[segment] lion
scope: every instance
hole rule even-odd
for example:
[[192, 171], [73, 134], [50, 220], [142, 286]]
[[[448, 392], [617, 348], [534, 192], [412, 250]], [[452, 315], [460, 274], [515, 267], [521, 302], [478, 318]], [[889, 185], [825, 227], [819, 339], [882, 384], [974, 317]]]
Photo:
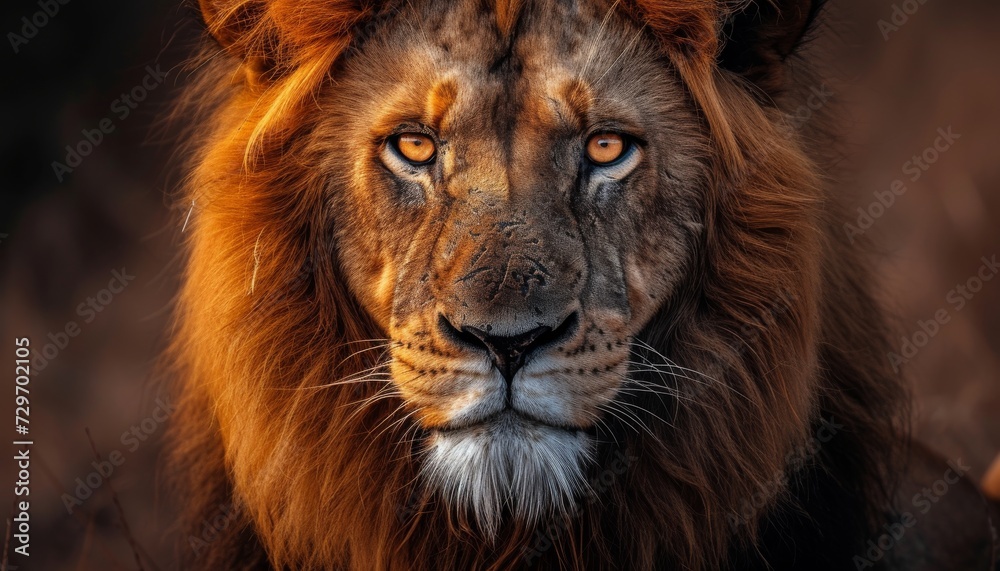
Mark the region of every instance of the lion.
[[[828, 142], [821, 127], [793, 125], [789, 111], [811, 77], [800, 51], [821, 10], [819, 1], [606, 0], [200, 0], [200, 10], [210, 39], [180, 110], [191, 129], [184, 233], [188, 256], [171, 353], [181, 384], [172, 458], [184, 507], [183, 569], [792, 569], [907, 568], [914, 561], [989, 561], [985, 506], [962, 472], [907, 448], [905, 390], [885, 359], [890, 340], [863, 255], [838, 232], [842, 208], [821, 172]], [[919, 470], [956, 480], [936, 513], [961, 513], [967, 524], [939, 534], [929, 520], [901, 520]]]

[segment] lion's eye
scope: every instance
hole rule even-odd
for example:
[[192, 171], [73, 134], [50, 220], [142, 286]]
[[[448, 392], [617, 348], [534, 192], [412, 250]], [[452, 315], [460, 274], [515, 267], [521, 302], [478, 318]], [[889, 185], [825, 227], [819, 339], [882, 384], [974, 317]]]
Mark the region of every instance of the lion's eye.
[[612, 164], [623, 156], [628, 148], [628, 143], [622, 135], [614, 133], [601, 133], [591, 136], [586, 145], [586, 154], [588, 159], [596, 165], [601, 166]]
[[429, 137], [425, 135], [417, 133], [405, 133], [396, 137], [394, 143], [400, 155], [412, 164], [421, 165], [431, 162], [434, 158], [436, 153], [436, 149], [434, 141]]

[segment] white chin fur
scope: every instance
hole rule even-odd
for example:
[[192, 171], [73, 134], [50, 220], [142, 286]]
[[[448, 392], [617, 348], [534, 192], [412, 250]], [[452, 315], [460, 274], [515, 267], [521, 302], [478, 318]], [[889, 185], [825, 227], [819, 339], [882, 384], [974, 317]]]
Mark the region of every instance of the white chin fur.
[[587, 484], [584, 472], [585, 463], [591, 459], [591, 441], [585, 434], [532, 423], [515, 416], [503, 416], [491, 423], [460, 430], [435, 433], [431, 439], [422, 472], [426, 481], [443, 495], [445, 501], [460, 509], [469, 509], [483, 531], [491, 537], [495, 535], [505, 506], [514, 517], [527, 523], [536, 523], [544, 517], [569, 512], [575, 496], [584, 491]]

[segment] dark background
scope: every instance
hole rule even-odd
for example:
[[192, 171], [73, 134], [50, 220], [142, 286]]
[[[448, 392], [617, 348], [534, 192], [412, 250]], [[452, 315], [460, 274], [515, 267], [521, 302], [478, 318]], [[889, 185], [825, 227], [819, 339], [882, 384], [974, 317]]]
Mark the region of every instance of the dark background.
[[[202, 34], [191, 9], [177, 0], [70, 0], [15, 53], [7, 39], [0, 48], [3, 65], [0, 197], [0, 320], [5, 355], [13, 362], [13, 338], [28, 336], [37, 352], [72, 321], [81, 329], [32, 378], [31, 559], [11, 558], [20, 569], [137, 569], [113, 499], [117, 498], [149, 569], [175, 569], [172, 501], [164, 496], [160, 457], [166, 424], [153, 421], [159, 399], [169, 401], [169, 389], [156, 372], [157, 358], [169, 333], [169, 310], [178, 285], [180, 232], [188, 209], [169, 198], [178, 180], [171, 128], [158, 125], [186, 78], [184, 63]], [[837, 188], [864, 209], [896, 179], [906, 179], [902, 164], [934, 143], [938, 128], [951, 128], [962, 137], [876, 220], [867, 234], [874, 237], [884, 299], [902, 335], [910, 336], [942, 308], [951, 317], [904, 368], [915, 397], [914, 432], [946, 457], [969, 463], [978, 479], [1000, 447], [1000, 278], [987, 283], [959, 312], [946, 296], [976, 274], [983, 258], [1000, 254], [1000, 5], [990, 0], [929, 0], [885, 40], [877, 22], [892, 18], [893, 0], [833, 0], [838, 35], [824, 37], [819, 45], [837, 70], [824, 86], [851, 141]], [[118, 449], [125, 462], [69, 516], [60, 497], [94, 471], [87, 427], [103, 457]], [[65, 162], [66, 145], [75, 145], [106, 116], [116, 127], [61, 183], [53, 172], [52, 161]], [[142, 82], [146, 66], [158, 64], [168, 77], [124, 120], [111, 109], [116, 99]], [[77, 306], [107, 287], [114, 271], [123, 269], [136, 278], [88, 323]], [[36, 1], [7, 1], [0, 19], [0, 31], [21, 34], [23, 21], [41, 10]], [[0, 498], [13, 499], [14, 464], [4, 461], [0, 470]], [[13, 419], [13, 382], [3, 380], [0, 415]], [[123, 433], [144, 423], [150, 434], [132, 452]]]

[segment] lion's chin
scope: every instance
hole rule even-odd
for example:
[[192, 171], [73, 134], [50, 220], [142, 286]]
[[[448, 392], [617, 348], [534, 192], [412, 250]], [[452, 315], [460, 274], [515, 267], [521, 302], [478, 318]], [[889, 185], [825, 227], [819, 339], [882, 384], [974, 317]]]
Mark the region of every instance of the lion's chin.
[[428, 483], [442, 494], [445, 501], [459, 509], [468, 510], [488, 537], [495, 534], [505, 514], [528, 524], [535, 524], [547, 517], [571, 512], [574, 499], [587, 485], [584, 471], [586, 463], [591, 460], [592, 446], [590, 437], [582, 431], [567, 430], [532, 421], [515, 414], [501, 414], [486, 423], [455, 430], [433, 432], [428, 443], [428, 453], [423, 468], [423, 475]]

